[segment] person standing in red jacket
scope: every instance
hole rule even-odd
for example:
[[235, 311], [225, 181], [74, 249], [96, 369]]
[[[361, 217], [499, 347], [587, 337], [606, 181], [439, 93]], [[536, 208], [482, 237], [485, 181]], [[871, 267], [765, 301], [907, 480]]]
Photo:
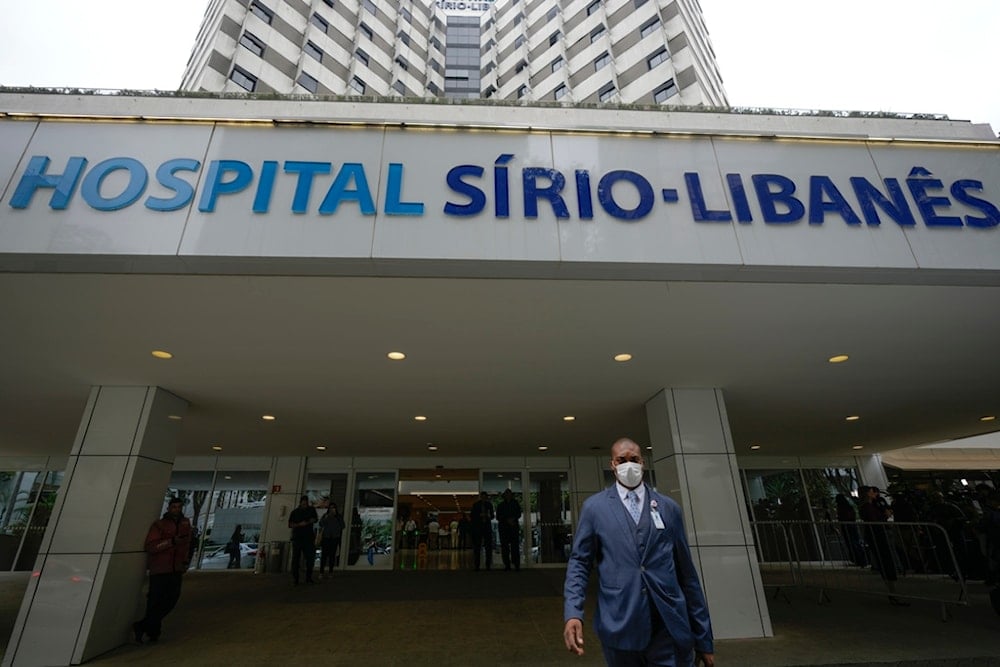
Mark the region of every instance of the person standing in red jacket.
[[192, 528], [190, 522], [183, 514], [183, 499], [173, 497], [169, 502], [167, 511], [162, 518], [154, 522], [148, 531], [145, 541], [148, 562], [149, 584], [145, 617], [132, 625], [136, 641], [142, 644], [144, 635], [154, 642], [160, 637], [162, 620], [175, 606], [180, 596], [182, 577], [189, 567], [192, 550]]

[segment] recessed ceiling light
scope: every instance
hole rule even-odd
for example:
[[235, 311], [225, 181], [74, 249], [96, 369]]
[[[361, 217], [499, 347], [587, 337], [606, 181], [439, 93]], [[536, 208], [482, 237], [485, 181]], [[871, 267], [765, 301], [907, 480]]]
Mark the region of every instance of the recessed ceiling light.
[[651, 451], [654, 448], [651, 446], [647, 446], [646, 449]]
[[546, 451], [549, 449], [548, 446], [540, 445], [542, 446], [538, 446], [538, 450], [541, 451]]
[[860, 416], [856, 415], [850, 415], [845, 418], [846, 421], [856, 421], [860, 420]]
[[438, 447], [434, 445], [428, 445], [427, 448], [430, 451], [438, 451]]
[[760, 449], [762, 447], [759, 445], [753, 444], [755, 445], [750, 445], [750, 450], [754, 450], [755, 451]]
[[391, 360], [402, 360], [406, 358], [406, 356], [404, 353], [397, 351], [392, 351], [387, 354], [387, 357]]
[[151, 355], [159, 359], [171, 359], [173, 356], [173, 354], [166, 351], [160, 350], [152, 350]]
[[414, 420], [419, 421], [426, 421], [427, 419], [427, 417], [422, 415], [419, 415], [414, 417]]
[[315, 447], [319, 451], [326, 451], [326, 446], [320, 445]]
[[225, 474], [224, 479], [228, 480], [232, 479], [232, 476], [230, 475], [226, 475]]
[[266, 415], [262, 415], [261, 419], [265, 421], [275, 421], [276, 417], [274, 415], [264, 414]]
[[840, 354], [829, 358], [827, 362], [834, 364], [845, 362], [849, 359], [849, 356], [845, 354]]
[[997, 420], [995, 415], [986, 415], [982, 417], [979, 420], [984, 422]]
[[215, 451], [222, 451], [222, 446], [217, 445], [213, 445], [211, 448]]
[[859, 450], [863, 449], [863, 445], [853, 445], [852, 448], [854, 450]]
[[614, 355], [613, 359], [617, 362], [626, 362], [632, 360], [632, 355], [628, 353], [621, 353]]
[[575, 421], [575, 416], [569, 415], [562, 417], [563, 421], [570, 422]]
[[182, 416], [178, 415], [168, 415], [168, 419], [177, 421], [178, 420], [182, 420]]

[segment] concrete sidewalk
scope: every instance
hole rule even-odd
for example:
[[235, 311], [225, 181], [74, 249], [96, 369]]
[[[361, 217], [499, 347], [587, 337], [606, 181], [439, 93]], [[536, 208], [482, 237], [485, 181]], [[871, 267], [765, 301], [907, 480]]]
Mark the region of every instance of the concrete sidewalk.
[[[288, 576], [230, 572], [194, 572], [187, 575], [180, 605], [165, 621], [163, 637], [157, 644], [128, 644], [88, 663], [96, 665], [277, 665], [308, 663], [326, 666], [356, 665], [413, 667], [486, 665], [503, 666], [603, 665], [599, 645], [587, 621], [587, 655], [575, 659], [562, 647], [562, 570], [535, 569], [512, 572], [339, 572], [313, 586], [292, 586]], [[833, 592], [829, 603], [820, 605], [818, 591], [791, 589], [769, 603], [775, 636], [769, 639], [717, 640], [718, 666], [773, 667], [793, 665], [871, 665], [965, 667], [1000, 667], [1000, 619], [989, 605], [985, 586], [970, 584], [972, 607], [953, 607], [954, 618], [943, 623], [939, 604], [915, 602], [911, 607], [891, 607], [885, 598]], [[6, 644], [27, 578], [8, 574], [0, 580], [0, 631]]]

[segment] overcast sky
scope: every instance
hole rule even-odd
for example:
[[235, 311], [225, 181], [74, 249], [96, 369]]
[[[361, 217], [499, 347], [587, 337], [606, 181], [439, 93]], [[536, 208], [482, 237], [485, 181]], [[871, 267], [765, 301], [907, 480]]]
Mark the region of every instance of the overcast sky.
[[[1000, 65], [1000, 0], [834, 0], [700, 0], [731, 105], [753, 107], [940, 113], [956, 119], [990, 123], [1000, 133], [1000, 94], [996, 80]], [[208, 0], [0, 0], [0, 85], [154, 89], [177, 89]]]

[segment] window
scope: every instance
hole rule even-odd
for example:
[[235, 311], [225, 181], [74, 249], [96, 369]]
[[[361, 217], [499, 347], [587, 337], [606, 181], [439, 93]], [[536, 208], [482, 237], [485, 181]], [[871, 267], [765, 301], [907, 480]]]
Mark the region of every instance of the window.
[[401, 7], [400, 12], [403, 17], [407, 22], [411, 23], [413, 22], [413, 18], [411, 13], [408, 9]]
[[410, 47], [410, 38], [407, 33], [399, 32], [398, 37], [403, 44]]
[[515, 68], [515, 73], [519, 73], [523, 71], [527, 66], [527, 62], [525, 60], [521, 60], [517, 65]]
[[409, 65], [407, 61], [402, 57], [398, 57], [394, 60], [400, 67], [403, 71], [408, 71]]
[[332, 8], [335, 6], [334, 0], [323, 0], [324, 4]]
[[558, 100], [565, 96], [567, 89], [565, 85], [560, 85], [555, 89], [554, 94], [554, 100]]
[[356, 58], [365, 65], [368, 66], [369, 64], [369, 55], [363, 50], [359, 48], [355, 53]]
[[586, 12], [588, 17], [597, 12], [600, 7], [600, 0], [594, 0], [587, 8]]
[[310, 75], [304, 72], [302, 72], [296, 82], [311, 93], [316, 94], [318, 87], [318, 81]]
[[558, 14], [558, 6], [554, 6], [547, 12], [546, 17], [546, 22], [553, 20]]
[[406, 88], [402, 81], [396, 80], [392, 87], [393, 89], [401, 95], [405, 96], [406, 92]]
[[434, 82], [430, 82], [427, 86], [428, 91], [435, 95], [439, 95], [440, 89]]
[[362, 4], [367, 11], [373, 15], [377, 15], [377, 8], [372, 0], [363, 0]]
[[599, 90], [599, 98], [601, 102], [607, 102], [615, 95], [616, 91], [615, 87], [613, 83], [609, 83]]
[[656, 31], [660, 27], [660, 23], [659, 18], [653, 18], [653, 19], [644, 24], [640, 29], [640, 38], [644, 38]]
[[665, 47], [661, 47], [657, 51], [647, 58], [647, 67], [651, 70], [659, 64], [669, 59], [670, 56]]
[[483, 92], [483, 98], [490, 98], [496, 92], [496, 88], [491, 84]]
[[518, 99], [522, 98], [526, 95], [527, 91], [527, 87], [526, 85], [522, 85], [518, 88], [517, 93], [517, 97]]
[[594, 62], [594, 67], [595, 71], [599, 70], [608, 65], [611, 61], [611, 55], [607, 52], [603, 52]]
[[673, 79], [671, 79], [654, 92], [654, 101], [659, 104], [670, 98], [678, 93], [678, 89]]
[[599, 39], [600, 37], [604, 35], [606, 28], [602, 25], [597, 27], [591, 32], [590, 37], [590, 42], [593, 43]]
[[370, 40], [374, 39], [373, 38], [373, 30], [363, 22], [359, 24], [359, 28], [363, 35]]
[[557, 58], [553, 60], [550, 66], [552, 72], [556, 72], [564, 66], [565, 62], [562, 56], [558, 56]]
[[310, 22], [326, 35], [329, 29], [329, 23], [324, 19], [314, 12], [310, 18]]
[[319, 62], [322, 62], [323, 56], [323, 51], [311, 41], [307, 41], [307, 42], [304, 48], [304, 52]]
[[515, 26], [519, 24], [523, 21], [524, 17], [524, 15], [519, 13], [520, 14], [515, 15], [513, 23]]
[[362, 80], [355, 76], [351, 80], [349, 84], [352, 90], [359, 94], [363, 95], [366, 90], [366, 85]]
[[515, 49], [521, 46], [525, 43], [526, 39], [523, 35], [519, 35], [515, 40], [514, 45]]
[[549, 36], [549, 46], [553, 46], [558, 42], [560, 35], [560, 31], [556, 31]]
[[634, 8], [638, 8], [644, 5], [649, 0], [634, 0]]
[[262, 56], [264, 52], [265, 47], [264, 43], [253, 35], [245, 31], [238, 42], [257, 56]]
[[257, 78], [253, 76], [238, 66], [235, 66], [231, 74], [230, 79], [239, 86], [250, 92], [254, 92], [257, 82]]
[[430, 40], [430, 44], [440, 51], [444, 51], [441, 43], [437, 37], [432, 37]]
[[251, 3], [250, 7], [250, 11], [264, 22], [270, 25], [273, 19], [273, 12], [265, 7], [257, 1]]

